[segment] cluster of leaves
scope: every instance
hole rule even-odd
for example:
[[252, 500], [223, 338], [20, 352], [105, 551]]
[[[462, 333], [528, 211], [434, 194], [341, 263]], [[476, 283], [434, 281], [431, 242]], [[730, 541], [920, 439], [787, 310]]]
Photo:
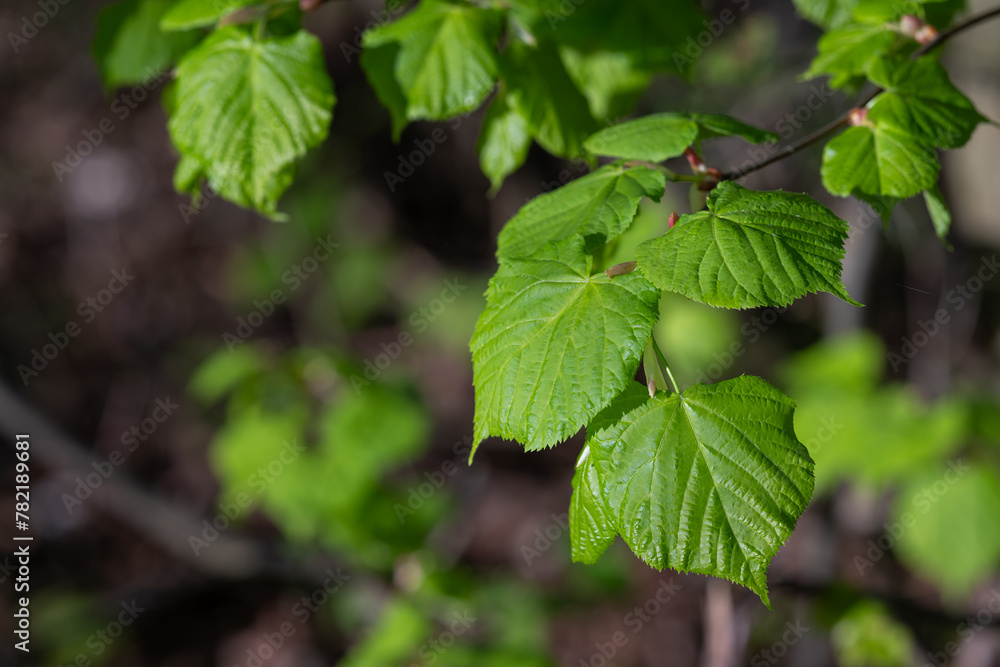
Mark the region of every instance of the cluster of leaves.
[[169, 129], [180, 158], [175, 177], [176, 188], [197, 198], [204, 182], [227, 200], [277, 218], [277, 201], [291, 183], [297, 162], [326, 138], [335, 102], [333, 84], [327, 73], [320, 40], [300, 28], [301, 18], [298, 4], [289, 0], [212, 0], [129, 0], [108, 7], [99, 17], [95, 53], [109, 87], [147, 82], [176, 61], [175, 77], [164, 94], [164, 104], [170, 116]]
[[[396, 138], [412, 120], [441, 120], [469, 114], [492, 95], [479, 142], [480, 163], [496, 189], [524, 161], [532, 141], [558, 157], [612, 160], [569, 185], [531, 201], [506, 225], [498, 241], [499, 268], [489, 285], [486, 305], [471, 342], [476, 395], [475, 444], [492, 435], [517, 440], [530, 451], [551, 447], [585, 427], [588, 441], [579, 460], [570, 512], [574, 559], [593, 563], [618, 533], [638, 556], [652, 565], [725, 577], [750, 587], [767, 602], [766, 569], [813, 494], [813, 460], [793, 431], [793, 401], [761, 379], [746, 377], [679, 390], [652, 335], [663, 291], [724, 309], [783, 306], [809, 293], [826, 291], [853, 303], [839, 278], [848, 225], [806, 194], [748, 191], [703, 163], [701, 143], [730, 136], [757, 143], [776, 140], [774, 135], [718, 113], [660, 113], [611, 126], [658, 73], [677, 73], [686, 65], [680, 47], [705, 28], [695, 2], [673, 3], [668, 13], [655, 0], [566, 2], [535, 0], [475, 3], [458, 0], [422, 0], [408, 12], [365, 33], [361, 65], [391, 118]], [[105, 12], [97, 52], [110, 84], [135, 81], [139, 65], [126, 57], [141, 40], [149, 66], [160, 69], [179, 57], [174, 83], [166, 96], [172, 138], [181, 155], [175, 180], [179, 189], [196, 194], [204, 181], [229, 200], [272, 216], [300, 158], [325, 138], [335, 100], [318, 40], [302, 30], [298, 7], [284, 0], [228, 0], [224, 2], [129, 0]], [[850, 127], [827, 144], [823, 155], [822, 182], [833, 195], [859, 197], [887, 215], [900, 199], [924, 193], [940, 235], [948, 229], [949, 215], [937, 187], [937, 149], [963, 146], [983, 118], [953, 85], [934, 55], [917, 44], [928, 35], [905, 28], [915, 20], [947, 23], [962, 6], [954, 0], [901, 3], [884, 0], [798, 0], [801, 12], [828, 30], [807, 76], [830, 75], [836, 87], [854, 88], [867, 79], [879, 92], [850, 116]], [[659, 200], [670, 181], [691, 183], [693, 211], [678, 218], [667, 233], [640, 243], [629, 265], [610, 267], [605, 260], [634, 221], [641, 199]], [[303, 429], [312, 418], [308, 410], [284, 411], [279, 420], [235, 399], [238, 419], [254, 425], [219, 445], [222, 474], [238, 477], [246, 472], [235, 444], [269, 428], [272, 435]], [[331, 438], [361, 438], [342, 411], [367, 414], [363, 398], [335, 406], [314, 427]], [[319, 481], [307, 476], [269, 502], [280, 515], [284, 496]], [[692, 173], [682, 175], [663, 163], [686, 155]], [[642, 361], [648, 386], [632, 382]], [[376, 480], [383, 471], [374, 460], [365, 473]], [[298, 522], [303, 532], [317, 529], [312, 519]], [[386, 438], [404, 450], [413, 443]]]
[[946, 26], [964, 6], [964, 0], [893, 2], [878, 0], [845, 3], [796, 0], [801, 12], [828, 30], [819, 42], [819, 52], [804, 77], [829, 76], [831, 86], [855, 92], [867, 81], [879, 91], [851, 119], [851, 127], [828, 143], [823, 154], [822, 179], [827, 191], [839, 196], [854, 196], [871, 204], [887, 222], [898, 201], [923, 193], [929, 214], [940, 237], [944, 238], [952, 220], [937, 184], [940, 167], [936, 150], [959, 148], [967, 143], [977, 125], [986, 120], [954, 85], [934, 54], [925, 54], [923, 46], [933, 41], [938, 26]]
[[[973, 396], [955, 397], [927, 406], [906, 385], [879, 385], [886, 353], [882, 342], [869, 334], [857, 334], [821, 344], [797, 356], [783, 371], [786, 383], [798, 400], [794, 426], [816, 462], [818, 493], [828, 492], [843, 483], [871, 492], [895, 491], [895, 498], [884, 529], [896, 556], [912, 570], [932, 580], [951, 596], [961, 597], [995, 571], [1000, 561], [1000, 535], [992, 528], [1000, 508], [1000, 467], [995, 448], [1000, 439], [996, 407]], [[881, 552], [857, 554], [854, 564], [862, 575], [876, 567]], [[875, 542], [883, 552], [886, 542]]]
[[[553, 667], [546, 632], [546, 610], [538, 590], [505, 578], [474, 583], [466, 577], [435, 573], [423, 579], [419, 592], [398, 597], [389, 603], [364, 637], [339, 664], [349, 667], [380, 667], [384, 665], [435, 664], [447, 648], [446, 664], [456, 667], [502, 667], [515, 664], [527, 667]], [[359, 619], [364, 613], [364, 600], [356, 608], [343, 610], [344, 619]], [[418, 567], [428, 567], [425, 562]]]
[[248, 343], [232, 352], [222, 351], [202, 365], [191, 382], [191, 393], [209, 406], [226, 398], [226, 425], [216, 434], [211, 449], [213, 464], [223, 489], [219, 507], [241, 508], [234, 520], [245, 520], [254, 508], [260, 508], [276, 521], [292, 541], [305, 544], [319, 542], [349, 554], [372, 569], [390, 568], [396, 555], [420, 544], [430, 526], [417, 521], [399, 522], [393, 504], [406, 503], [405, 487], [387, 482], [387, 476], [422, 454], [429, 429], [425, 411], [409, 391], [382, 383], [355, 392], [348, 379], [357, 370], [329, 352], [302, 348], [278, 357]]

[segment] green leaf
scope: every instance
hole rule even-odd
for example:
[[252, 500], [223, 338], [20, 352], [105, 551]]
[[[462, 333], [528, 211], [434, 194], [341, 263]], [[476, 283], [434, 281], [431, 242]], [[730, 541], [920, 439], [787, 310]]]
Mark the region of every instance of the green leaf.
[[900, 203], [901, 199], [887, 195], [874, 195], [855, 190], [852, 195], [869, 206], [880, 218], [887, 229], [895, 207]]
[[415, 9], [397, 21], [383, 25], [365, 34], [364, 48], [375, 48], [389, 44], [399, 44], [394, 65], [394, 76], [406, 100], [406, 117], [410, 120], [422, 119], [443, 120], [476, 109], [493, 88], [498, 74], [496, 42], [500, 36], [502, 12], [435, 0], [423, 0]]
[[852, 606], [831, 630], [830, 636], [836, 651], [838, 666], [847, 667], [909, 667], [917, 647], [908, 627], [899, 621], [879, 603], [871, 600], [862, 600]]
[[485, 116], [477, 147], [481, 168], [490, 179], [493, 193], [498, 191], [506, 177], [515, 172], [526, 160], [532, 139], [526, 119], [508, 104], [505, 91], [501, 91], [491, 104]]
[[762, 379], [744, 376], [713, 385], [696, 384], [682, 393], [660, 392], [610, 425], [588, 431], [588, 444], [607, 507], [612, 508], [621, 535], [636, 555], [651, 566], [723, 577], [754, 590], [769, 607], [766, 577], [768, 564], [792, 530], [811, 497], [813, 487], [812, 462], [805, 447], [796, 439], [792, 426], [794, 402]]
[[692, 120], [697, 123], [699, 128], [698, 137], [699, 141], [728, 136], [739, 136], [751, 143], [757, 144], [778, 142], [780, 138], [776, 133], [764, 130], [750, 125], [729, 116], [720, 114], [698, 113], [685, 114]]
[[827, 74], [831, 77], [830, 85], [835, 88], [851, 89], [856, 88], [863, 78], [871, 61], [888, 53], [895, 44], [898, 35], [881, 25], [851, 24], [828, 32], [820, 40], [818, 46], [819, 52], [808, 69], [802, 76], [807, 79]]
[[594, 564], [612, 543], [617, 533], [617, 524], [604, 498], [600, 485], [600, 479], [587, 448], [582, 461], [578, 463], [572, 483], [573, 492], [570, 505], [569, 516], [572, 561], [590, 564]]
[[[611, 544], [618, 532], [618, 525], [613, 511], [607, 504], [589, 446], [584, 447], [572, 483], [573, 490], [569, 514], [572, 561], [590, 564], [595, 563]], [[647, 388], [634, 382], [629, 384], [625, 391], [587, 425], [588, 434], [613, 426], [626, 414], [639, 407], [649, 399]]]
[[171, 0], [127, 0], [105, 8], [98, 16], [93, 45], [94, 55], [100, 66], [106, 86], [113, 89], [120, 86], [148, 82], [173, 63], [199, 40], [197, 35], [165, 35], [159, 27], [160, 19], [171, 5]]
[[652, 79], [652, 74], [636, 68], [631, 56], [624, 53], [603, 51], [584, 55], [578, 50], [566, 47], [559, 50], [563, 61], [577, 88], [582, 91], [588, 101], [591, 112], [596, 119], [607, 121], [629, 114], [637, 100], [648, 87]]
[[684, 73], [691, 61], [683, 52], [689, 40], [694, 40], [707, 29], [698, 3], [692, 0], [678, 0], [665, 7], [661, 0], [630, 0], [624, 3], [617, 0], [588, 0], [581, 3], [560, 3], [555, 10], [545, 14], [551, 38], [586, 53], [600, 51], [627, 54], [636, 68], [651, 71], [670, 71]]
[[200, 202], [203, 181], [206, 177], [204, 166], [197, 158], [181, 153], [173, 178], [173, 186], [178, 193], [189, 195], [196, 204]]
[[355, 645], [339, 664], [343, 667], [379, 667], [408, 664], [416, 655], [421, 646], [433, 632], [432, 618], [410, 601], [403, 598], [390, 599], [380, 612], [377, 621], [368, 631], [365, 637]]
[[[891, 385], [872, 392], [853, 393], [820, 389], [801, 393], [797, 392], [796, 431], [807, 446], [816, 463], [817, 490], [831, 488], [839, 482], [849, 482], [875, 489], [903, 480], [928, 464], [941, 460], [962, 445], [968, 413], [956, 402], [943, 402], [929, 407], [910, 389], [901, 385]], [[878, 359], [880, 371], [885, 356]]]
[[531, 257], [503, 262], [488, 286], [486, 308], [479, 320], [470, 345], [473, 357], [476, 404], [475, 444], [491, 435], [517, 440], [530, 451], [550, 447], [576, 433], [631, 382], [658, 313], [659, 293], [637, 272], [611, 279], [602, 274], [592, 275], [592, 257], [583, 253], [583, 238], [576, 236], [547, 245]]
[[335, 101], [332, 84], [326, 72], [320, 41], [304, 31], [289, 37], [256, 41], [237, 27], [220, 28], [184, 58], [177, 69], [176, 109], [168, 124], [174, 142], [182, 153], [192, 156], [202, 163], [212, 189], [236, 203], [275, 216], [278, 198], [289, 185], [295, 162], [326, 137]]
[[[256, 400], [245, 406], [231, 400], [229, 419], [217, 435], [211, 450], [213, 465], [223, 483], [225, 500], [232, 501], [242, 492], [272, 515], [294, 541], [310, 541], [320, 537], [331, 543], [358, 543], [375, 518], [365, 515], [370, 509], [370, 494], [378, 490], [382, 477], [420, 454], [430, 426], [422, 409], [410, 396], [376, 385], [359, 393], [345, 392], [324, 408], [315, 423], [311, 425], [309, 405], [298, 395], [282, 395], [280, 410], [269, 406], [267, 399], [251, 394]], [[313, 447], [306, 447], [306, 433], [317, 437]], [[270, 469], [266, 484], [261, 484], [261, 471]], [[386, 509], [394, 524], [398, 524], [390, 509]]]
[[909, 60], [878, 59], [872, 62], [868, 74], [871, 81], [887, 91], [878, 97], [872, 110], [883, 109], [882, 113], [891, 113], [883, 107], [892, 107], [891, 114], [895, 117], [904, 118], [905, 127], [926, 142], [941, 148], [957, 148], [966, 144], [979, 123], [986, 120], [975, 108], [973, 104], [952, 84], [944, 67], [935, 58], [923, 57], [915, 61]]
[[504, 260], [533, 254], [543, 243], [565, 239], [578, 234], [587, 237], [600, 236], [591, 240], [591, 248], [616, 238], [627, 229], [636, 215], [640, 201], [645, 196], [658, 202], [665, 189], [665, 178], [663, 172], [645, 167], [626, 168], [620, 164], [607, 165], [552, 192], [538, 196], [523, 207], [505, 226], [499, 235], [497, 256]]
[[514, 42], [504, 51], [502, 67], [508, 92], [508, 103], [526, 119], [533, 136], [543, 148], [554, 155], [562, 157], [575, 157], [583, 155], [583, 141], [597, 129], [597, 123], [591, 115], [587, 100], [576, 87], [565, 68], [557, 50], [552, 44], [543, 41], [535, 48], [521, 42]]
[[[888, 354], [880, 338], [867, 331], [825, 340], [796, 355], [782, 370], [789, 392], [796, 397], [795, 427], [800, 440], [806, 445], [815, 462], [817, 493], [841, 482], [849, 482], [876, 489], [908, 479], [928, 465], [946, 458], [965, 442], [969, 415], [961, 401], [943, 401], [930, 406], [905, 384], [879, 386]], [[898, 355], [890, 353], [887, 358], [896, 370]]]
[[810, 292], [830, 292], [855, 305], [840, 281], [841, 265], [848, 226], [828, 209], [806, 195], [781, 192], [755, 192], [726, 180], [713, 191], [707, 202], [708, 211], [685, 215], [663, 236], [647, 241], [637, 248], [637, 259], [643, 274], [660, 289], [678, 292], [696, 301], [719, 307], [738, 308], [785, 305]]
[[211, 26], [218, 22], [224, 16], [240, 8], [252, 5], [259, 4], [261, 0], [178, 0], [164, 15], [160, 25], [162, 30], [169, 31], [187, 30]]
[[803, 17], [825, 29], [837, 28], [850, 21], [853, 10], [859, 0], [793, 0], [798, 11]]
[[821, 173], [824, 186], [832, 194], [844, 197], [859, 193], [876, 197], [886, 195], [899, 199], [905, 199], [931, 187], [936, 183], [940, 167], [933, 147], [889, 121], [881, 120], [873, 107], [866, 124], [850, 128], [830, 141], [824, 149]]
[[936, 233], [940, 240], [944, 242], [949, 231], [952, 221], [951, 214], [939, 188], [936, 186], [924, 192], [925, 202]]
[[232, 350], [221, 351], [204, 361], [190, 381], [188, 391], [204, 403], [213, 403], [230, 393], [239, 385], [266, 370], [267, 366], [266, 360], [258, 348], [248, 345], [244, 345]]
[[393, 140], [398, 142], [404, 129], [408, 124], [406, 95], [395, 77], [394, 69], [401, 47], [396, 43], [389, 43], [376, 47], [365, 47], [360, 57], [360, 63], [372, 88], [381, 104], [390, 112]]
[[694, 141], [698, 134], [698, 125], [689, 118], [679, 114], [661, 113], [646, 116], [603, 129], [590, 137], [584, 142], [584, 147], [593, 154], [621, 158], [659, 162], [681, 155]]
[[1000, 531], [996, 531], [996, 518], [1000, 512], [1000, 483], [994, 470], [983, 465], [954, 462], [915, 480], [900, 492], [894, 512], [894, 524], [901, 524], [905, 529], [896, 544], [896, 551], [903, 563], [931, 579], [953, 596], [966, 596], [976, 583], [984, 581], [995, 571], [1000, 560]]
[[896, 23], [904, 14], [911, 14], [923, 19], [932, 25], [943, 28], [948, 26], [956, 12], [964, 9], [965, 0], [860, 0], [854, 10], [853, 16], [856, 21], [866, 23], [877, 24]]

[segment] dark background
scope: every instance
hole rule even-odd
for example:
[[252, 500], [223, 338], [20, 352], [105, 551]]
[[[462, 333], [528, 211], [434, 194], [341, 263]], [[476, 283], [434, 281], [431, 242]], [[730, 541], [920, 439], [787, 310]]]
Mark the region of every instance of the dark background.
[[[436, 125], [418, 122], [394, 146], [387, 121], [354, 59], [343, 55], [378, 3], [335, 2], [308, 18], [307, 27], [321, 37], [339, 98], [329, 140], [308, 158], [283, 205], [293, 221], [280, 225], [213, 198], [193, 215], [172, 187], [173, 153], [156, 91], [122, 119], [116, 99], [129, 91], [105, 92], [89, 50], [96, 13], [105, 2], [72, 0], [16, 54], [6, 37], [0, 41], [0, 409], [6, 442], [21, 428], [32, 434], [32, 655], [28, 661], [0, 641], [0, 664], [54, 665], [85, 652], [97, 665], [183, 667], [246, 664], [246, 653], [295, 600], [319, 586], [339, 556], [320, 549], [287, 551], [280, 528], [258, 511], [203, 557], [193, 557], [177, 527], [195, 525], [215, 513], [219, 484], [205, 451], [226, 413], [200, 404], [186, 393], [191, 375], [272, 287], [254, 266], [274, 249], [308, 252], [311, 236], [330, 233], [344, 248], [252, 335], [264, 346], [336, 345], [362, 360], [373, 358], [451, 278], [469, 286], [441, 323], [405, 351], [392, 373], [409, 375], [432, 417], [432, 437], [412, 472], [438, 471], [472, 427], [473, 394], [467, 344], [492, 270], [495, 234], [522, 203], [554, 182], [584, 173], [533, 148], [528, 164], [491, 200], [474, 151], [482, 112], [443, 126], [446, 140], [393, 192], [384, 178]], [[850, 559], [867, 547], [850, 521], [852, 496], [845, 490], [816, 499], [771, 568], [773, 613], [747, 590], [695, 576], [651, 572], [618, 545], [598, 576], [569, 563], [566, 536], [529, 567], [522, 549], [567, 509], [574, 461], [582, 443], [579, 437], [551, 451], [526, 455], [509, 443], [487, 442], [472, 468], [460, 467], [447, 482], [455, 503], [433, 535], [437, 547], [477, 577], [512, 577], [545, 596], [548, 639], [556, 664], [576, 666], [623, 627], [622, 618], [672, 577], [682, 590], [616, 658], [623, 665], [723, 665], [708, 649], [732, 643], [743, 664], [782, 636], [789, 621], [818, 618], [843, 586], [881, 598], [915, 631], [921, 654], [956, 617], [930, 587], [888, 559], [875, 577], [858, 580]], [[792, 305], [725, 377], [751, 371], [770, 377], [777, 362], [831, 333], [865, 326], [877, 332], [892, 350], [937, 308], [941, 291], [965, 279], [1000, 243], [999, 133], [983, 125], [967, 148], [945, 156], [943, 186], [957, 219], [949, 253], [936, 240], [920, 201], [903, 203], [887, 232], [862, 204], [828, 197], [818, 182], [819, 147], [752, 175], [746, 186], [809, 192], [853, 225], [844, 281], [864, 310], [816, 295]], [[800, 113], [796, 138], [841, 113], [851, 102], [818, 82], [799, 82], [820, 32], [795, 16], [790, 2], [755, 2], [697, 63], [695, 80], [659, 79], [637, 109], [721, 111], [782, 133], [789, 113]], [[928, 400], [963, 382], [998, 392], [998, 289], [991, 284], [925, 352], [887, 377], [909, 382]], [[946, 60], [955, 80], [987, 116], [1000, 117], [997, 25], [991, 23], [954, 42]], [[180, 406], [80, 508], [67, 512], [63, 497], [167, 396]], [[335, 665], [359, 636], [321, 615], [265, 665]], [[131, 601], [146, 611], [99, 657], [84, 642]], [[776, 664], [834, 665], [828, 630], [810, 633]], [[71, 321], [82, 328], [38, 376], [24, 383], [18, 369]], [[108, 117], [114, 128], [72, 172], [58, 177], [54, 165]], [[89, 323], [78, 308], [123, 269], [135, 278]], [[953, 665], [995, 665], [1000, 633], [987, 628]], [[37, 3], [18, 0], [0, 7], [0, 36], [18, 30]], [[3, 448], [1, 516], [13, 515], [13, 446]], [[744, 144], [716, 146], [708, 162], [725, 169], [753, 157]], [[403, 562], [392, 576], [357, 575], [373, 602], [399, 584]], [[0, 636], [12, 638], [13, 576], [4, 571]], [[618, 596], [581, 594], [580, 581], [599, 576], [620, 581]], [[651, 217], [686, 211], [686, 192], [679, 188]], [[0, 520], [0, 540], [6, 553], [14, 529]]]

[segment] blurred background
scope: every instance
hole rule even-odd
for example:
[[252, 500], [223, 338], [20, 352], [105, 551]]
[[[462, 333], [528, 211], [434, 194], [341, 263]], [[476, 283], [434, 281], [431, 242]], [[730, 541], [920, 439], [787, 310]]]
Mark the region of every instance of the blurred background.
[[[956, 218], [946, 248], [937, 240], [921, 200], [903, 202], [888, 227], [863, 203], [829, 197], [819, 184], [819, 146], [753, 174], [745, 186], [808, 192], [852, 224], [844, 281], [861, 309], [819, 294], [786, 308], [730, 313], [666, 295], [656, 334], [683, 385], [760, 373], [797, 399], [796, 429], [817, 462], [817, 495], [770, 568], [771, 612], [748, 590], [703, 577], [651, 571], [618, 542], [595, 567], [570, 563], [566, 516], [581, 435], [548, 452], [525, 454], [513, 443], [488, 441], [468, 467], [474, 401], [468, 341], [483, 303], [498, 230], [526, 200], [586, 172], [533, 148], [527, 164], [492, 198], [474, 149], [483, 111], [448, 123], [410, 125], [398, 146], [351, 50], [381, 4], [359, 0], [328, 3], [305, 24], [322, 39], [339, 98], [329, 140], [309, 157], [281, 206], [290, 221], [277, 224], [211, 196], [196, 205], [171, 187], [175, 161], [159, 96], [166, 79], [106, 90], [91, 54], [99, 0], [59, 0], [56, 15], [24, 44], [0, 43], [0, 419], [6, 446], [0, 462], [0, 514], [14, 515], [15, 433], [31, 434], [31, 654], [14, 650], [16, 564], [13, 520], [0, 520], [1, 665], [164, 667], [448, 665], [506, 666], [951, 665], [978, 667], [1000, 664], [1000, 264], [1000, 131], [982, 124], [968, 147], [945, 155], [942, 186]], [[634, 103], [637, 112], [695, 110], [728, 113], [794, 140], [842, 113], [851, 101], [819, 81], [800, 81], [820, 33], [785, 0], [709, 2], [708, 16], [735, 9], [738, 20], [694, 60], [692, 81], [662, 77]], [[991, 22], [949, 43], [945, 60], [957, 84], [988, 117], [1000, 118], [1000, 24]], [[636, 243], [665, 229], [670, 211], [687, 212], [687, 192], [681, 187], [646, 208], [617, 251], [627, 262]], [[709, 150], [707, 162], [724, 170], [761, 157], [760, 148], [723, 140]], [[0, 9], [0, 35], [20, 34], [38, 0], [7, 0]], [[444, 129], [418, 166], [409, 158], [438, 128]]]

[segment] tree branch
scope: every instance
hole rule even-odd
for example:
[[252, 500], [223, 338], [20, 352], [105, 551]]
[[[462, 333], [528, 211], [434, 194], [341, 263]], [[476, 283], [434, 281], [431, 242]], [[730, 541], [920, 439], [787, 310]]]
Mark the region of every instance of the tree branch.
[[[854, 109], [864, 107], [884, 90], [876, 86], [872, 91], [864, 95], [845, 113], [833, 121], [799, 141], [785, 147], [775, 154], [760, 162], [722, 174], [719, 180], [736, 180], [765, 167], [791, 156], [812, 145], [838, 132], [849, 124], [851, 113]], [[911, 59], [917, 59], [938, 47], [953, 36], [989, 19], [1000, 16], [1000, 5], [960, 22], [942, 32], [934, 39], [923, 45], [911, 54]]]

